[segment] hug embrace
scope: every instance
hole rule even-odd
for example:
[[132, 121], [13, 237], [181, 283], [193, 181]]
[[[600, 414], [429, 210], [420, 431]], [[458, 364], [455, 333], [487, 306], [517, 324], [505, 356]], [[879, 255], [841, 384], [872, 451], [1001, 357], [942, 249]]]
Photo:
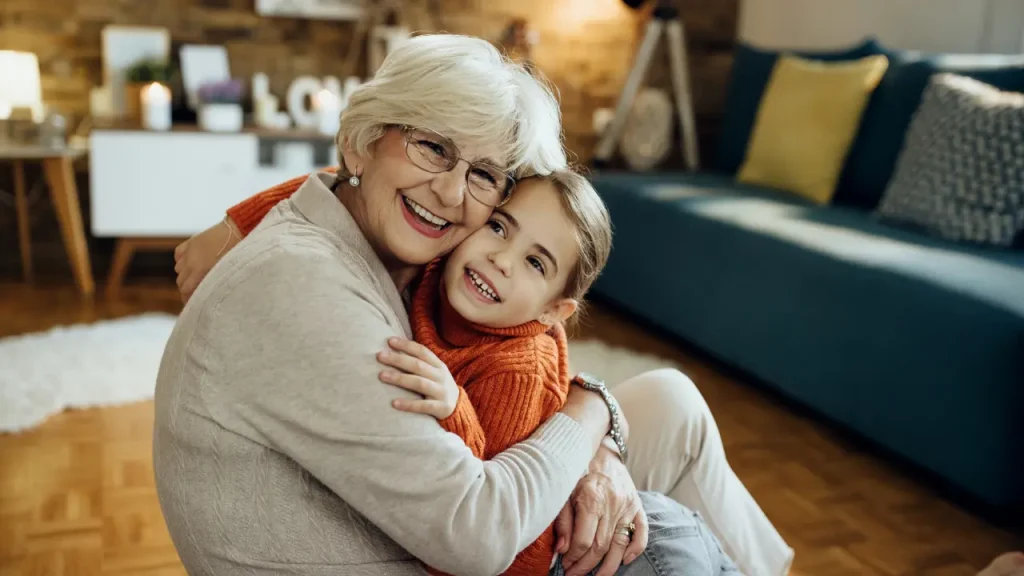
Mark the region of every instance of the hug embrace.
[[547, 86], [482, 40], [454, 34], [416, 37], [389, 55], [374, 79], [352, 94], [337, 137], [339, 168], [284, 183], [231, 207], [225, 220], [181, 245], [176, 252], [179, 287], [188, 301], [167, 344], [157, 383], [153, 458], [160, 501], [171, 535], [186, 568], [192, 574], [512, 575], [783, 575], [794, 555], [729, 467], [714, 419], [693, 383], [676, 370], [657, 370], [608, 388], [596, 376], [569, 373], [565, 329], [611, 252], [612, 232], [607, 210], [587, 179], [570, 169], [562, 145], [559, 106]]

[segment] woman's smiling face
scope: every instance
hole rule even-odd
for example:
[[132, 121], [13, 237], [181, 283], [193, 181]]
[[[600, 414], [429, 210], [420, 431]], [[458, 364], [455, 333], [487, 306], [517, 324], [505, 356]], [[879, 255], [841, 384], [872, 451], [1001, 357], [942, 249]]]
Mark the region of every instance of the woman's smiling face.
[[[489, 168], [519, 174], [548, 173], [566, 167], [559, 104], [550, 87], [529, 69], [508, 59], [487, 40], [458, 35], [430, 34], [412, 37], [389, 54], [371, 79], [352, 92], [340, 117], [341, 126], [337, 138], [344, 175], [357, 175], [362, 182], [354, 189], [344, 182], [337, 194], [394, 278], [449, 252], [486, 222], [493, 205], [472, 196], [468, 184], [485, 172], [477, 163], [486, 162]], [[437, 138], [452, 143], [457, 153], [442, 156], [448, 160], [431, 166], [418, 165], [407, 149], [411, 129], [433, 131]]]
[[362, 157], [350, 151], [346, 151], [346, 164], [359, 174], [361, 182], [357, 193], [362, 206], [364, 234], [384, 261], [405, 265], [423, 265], [449, 252], [486, 223], [493, 208], [475, 199], [467, 190], [467, 172], [470, 168], [469, 161], [489, 160], [497, 165], [495, 158], [501, 158], [499, 150], [464, 147], [459, 154], [468, 161], [460, 161], [449, 171], [433, 173], [418, 167], [406, 153], [407, 139], [400, 128], [390, 127], [372, 147], [372, 153]]

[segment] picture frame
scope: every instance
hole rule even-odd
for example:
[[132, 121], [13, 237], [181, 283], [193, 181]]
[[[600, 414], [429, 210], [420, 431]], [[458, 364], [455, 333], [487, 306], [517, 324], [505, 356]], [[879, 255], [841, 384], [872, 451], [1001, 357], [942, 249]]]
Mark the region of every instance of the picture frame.
[[229, 59], [225, 46], [188, 44], [181, 47], [179, 54], [183, 87], [186, 97], [187, 106], [193, 110], [199, 111], [198, 91], [204, 84], [216, 82], [223, 82], [231, 79]]
[[128, 70], [139, 62], [150, 60], [166, 64], [170, 62], [171, 52], [171, 41], [169, 29], [159, 27], [148, 27], [109, 25], [102, 29], [102, 57], [104, 85], [110, 89], [111, 111], [114, 115], [121, 115], [126, 111], [125, 90], [126, 81], [125, 77]]
[[300, 18], [320, 20], [357, 20], [362, 17], [365, 11], [365, 0], [256, 0], [255, 7], [257, 14], [263, 16]]

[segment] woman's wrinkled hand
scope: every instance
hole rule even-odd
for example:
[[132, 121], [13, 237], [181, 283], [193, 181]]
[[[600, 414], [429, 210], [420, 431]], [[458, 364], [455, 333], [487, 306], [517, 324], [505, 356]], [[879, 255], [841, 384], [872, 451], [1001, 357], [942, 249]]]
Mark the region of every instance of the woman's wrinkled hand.
[[[629, 564], [646, 549], [648, 536], [647, 518], [638, 493], [629, 472], [616, 454], [603, 445], [591, 465], [590, 471], [580, 482], [555, 522], [556, 552], [561, 553], [566, 576], [581, 576], [587, 574], [600, 564], [597, 576], [612, 576], [623, 563]], [[618, 531], [634, 522], [636, 530], [631, 539]]]
[[176, 282], [183, 302], [187, 302], [200, 283], [225, 253], [241, 241], [241, 234], [229, 218], [225, 218], [223, 221], [195, 235], [176, 247], [174, 254], [175, 262]]

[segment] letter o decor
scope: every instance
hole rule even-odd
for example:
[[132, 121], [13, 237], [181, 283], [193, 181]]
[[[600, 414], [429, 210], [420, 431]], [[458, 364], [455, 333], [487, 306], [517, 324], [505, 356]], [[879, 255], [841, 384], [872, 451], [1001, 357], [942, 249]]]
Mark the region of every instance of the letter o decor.
[[316, 128], [318, 124], [318, 115], [313, 103], [317, 93], [324, 89], [323, 83], [317, 78], [310, 76], [300, 76], [291, 83], [287, 95], [287, 109], [297, 127], [304, 128]]

